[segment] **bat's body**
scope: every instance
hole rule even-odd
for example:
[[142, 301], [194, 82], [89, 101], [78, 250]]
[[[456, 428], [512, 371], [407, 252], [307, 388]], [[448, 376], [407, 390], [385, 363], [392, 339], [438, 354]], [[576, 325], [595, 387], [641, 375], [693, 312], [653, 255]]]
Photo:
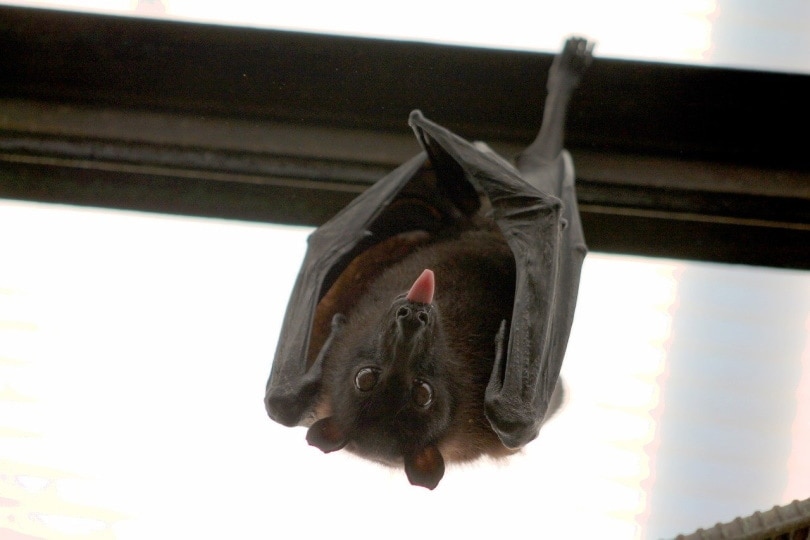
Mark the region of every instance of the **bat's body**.
[[[436, 415], [435, 411], [422, 409], [414, 404], [411, 393], [414, 379], [430, 384], [437, 400], [441, 399], [446, 410], [446, 422], [442, 424], [442, 436], [433, 441], [446, 461], [470, 460], [484, 452], [497, 455], [507, 451], [493, 431], [485, 417], [483, 405], [485, 390], [491, 374], [495, 353], [495, 337], [502, 321], [510, 319], [514, 300], [515, 270], [512, 253], [499, 231], [472, 229], [446, 240], [427, 245], [383, 272], [347, 315], [345, 324], [324, 362], [322, 405], [316, 409], [321, 417], [335, 416], [347, 424], [356, 423], [359, 415], [366, 429], [364, 434], [349, 441], [348, 448], [373, 459], [394, 463], [402, 461], [402, 448], [415, 441], [414, 435], [397, 423], [400, 418], [407, 422], [410, 408], [418, 422], [420, 416]], [[425, 268], [435, 273], [436, 286], [429, 313], [433, 323], [431, 340], [441, 358], [435, 365], [420, 358], [411, 361], [393, 347], [381, 346], [377, 341], [396, 340], [389, 330], [398, 328], [391, 324], [396, 315], [392, 310], [392, 301], [407, 291]], [[378, 366], [389, 382], [396, 377], [398, 390], [376, 396], [363, 414], [355, 408], [350, 378], [364, 365]], [[362, 354], [364, 349], [392, 360], [401, 371]], [[351, 392], [340, 392], [348, 386]]]
[[307, 441], [325, 452], [346, 448], [374, 460], [392, 464], [403, 463], [410, 482], [433, 489], [443, 477], [445, 462], [509, 454], [535, 437], [549, 411], [573, 317], [580, 267], [586, 250], [577, 213], [571, 159], [562, 147], [565, 111], [569, 97], [590, 60], [590, 48], [584, 40], [571, 39], [552, 67], [543, 125], [537, 138], [518, 159], [516, 169], [485, 146], [473, 146], [415, 112], [410, 120], [427, 154], [412, 159], [366, 192], [311, 237], [309, 250], [290, 302], [265, 399], [270, 416], [285, 425], [308, 424]]

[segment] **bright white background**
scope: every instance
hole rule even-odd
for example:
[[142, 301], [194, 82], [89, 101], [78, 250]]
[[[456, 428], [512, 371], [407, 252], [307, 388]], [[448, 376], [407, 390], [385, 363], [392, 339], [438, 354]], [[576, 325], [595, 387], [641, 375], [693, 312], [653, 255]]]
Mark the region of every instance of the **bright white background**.
[[568, 0], [500, 0], [494, 3], [461, 2], [446, 0], [414, 0], [398, 4], [385, 4], [370, 0], [298, 0], [294, 2], [256, 2], [252, 0], [205, 1], [193, 0], [2, 0], [1, 3], [50, 8], [59, 8], [243, 26], [490, 47], [533, 51], [556, 52], [566, 37], [573, 34], [585, 36], [597, 42], [597, 55], [609, 57], [806, 73], [810, 73], [810, 4], [804, 0], [778, 0], [770, 2], [743, 0]]
[[[18, 533], [40, 538], [267, 538], [281, 530], [315, 536], [350, 532], [357, 537], [497, 536], [634, 538], [671, 536], [810, 494], [810, 356], [807, 341], [810, 312], [810, 280], [806, 273], [591, 254], [585, 264], [576, 321], [563, 373], [570, 392], [564, 409], [521, 454], [502, 463], [482, 462], [450, 469], [435, 492], [409, 486], [402, 471], [385, 469], [341, 453], [326, 456], [306, 445], [303, 428], [283, 428], [268, 420], [261, 402], [287, 297], [304, 251], [307, 229], [8, 201], [0, 201], [0, 503], [0, 535]], [[748, 355], [735, 352], [732, 363], [723, 366], [725, 336], [703, 335], [687, 328], [678, 335], [679, 312], [703, 326], [747, 336]], [[787, 369], [789, 375], [756, 390], [770, 400], [788, 404], [756, 424], [757, 401], [743, 382], [758, 366], [767, 368], [754, 383]], [[704, 306], [683, 305], [682, 283], [690, 276], [714, 290]], [[671, 356], [687, 346], [700, 366], [689, 381], [668, 386], [688, 359], [675, 363]], [[739, 303], [766, 296], [791, 309], [751, 312]], [[682, 408], [728, 391], [733, 398], [695, 415]], [[782, 453], [750, 452], [765, 438], [773, 440]], [[668, 444], [667, 427], [681, 425], [681, 435]], [[707, 424], [715, 439], [732, 443], [719, 445], [702, 435]], [[677, 499], [656, 501], [658, 487]], [[713, 502], [702, 498], [719, 490], [727, 495]], [[668, 470], [675, 468], [680, 485], [673, 488]], [[779, 348], [791, 335], [796, 347]], [[755, 471], [779, 481], [757, 480]], [[721, 474], [732, 463], [731, 481]]]

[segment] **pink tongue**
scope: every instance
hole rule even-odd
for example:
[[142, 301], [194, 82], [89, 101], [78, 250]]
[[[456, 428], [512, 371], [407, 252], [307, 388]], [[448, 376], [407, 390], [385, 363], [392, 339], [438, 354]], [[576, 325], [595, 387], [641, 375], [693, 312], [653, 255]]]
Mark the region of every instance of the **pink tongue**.
[[433, 271], [429, 269], [425, 269], [412, 285], [406, 297], [409, 301], [427, 304], [432, 303], [435, 287], [435, 280]]

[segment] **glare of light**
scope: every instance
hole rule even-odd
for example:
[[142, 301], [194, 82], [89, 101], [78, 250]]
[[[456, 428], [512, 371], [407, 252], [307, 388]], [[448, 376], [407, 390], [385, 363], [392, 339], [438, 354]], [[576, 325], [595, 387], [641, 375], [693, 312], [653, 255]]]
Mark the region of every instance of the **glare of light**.
[[[16, 531], [42, 537], [116, 530], [116, 538], [142, 538], [157, 530], [177, 528], [178, 538], [189, 532], [180, 516], [210, 505], [211, 491], [181, 488], [205, 483], [239, 491], [253, 479], [262, 444], [255, 441], [240, 448], [251, 423], [262, 441], [273, 432], [260, 404], [273, 346], [309, 229], [217, 221], [0, 201], [0, 230], [16, 232], [0, 236], [4, 261], [0, 271], [0, 493], [16, 504], [10, 508]], [[211, 520], [231, 521], [229, 511]], [[274, 452], [283, 459], [283, 445], [275, 444]], [[211, 464], [218, 457], [229, 464]]]
[[660, 395], [660, 389], [665, 373], [666, 348], [671, 332], [672, 315], [677, 299], [678, 276], [683, 267], [683, 263], [591, 254], [584, 265], [575, 322], [562, 374], [569, 392], [560, 421], [570, 420], [564, 437], [553, 440], [558, 455], [546, 458], [553, 462], [574, 459], [581, 469], [581, 478], [571, 480], [579, 485], [583, 497], [602, 513], [588, 517], [599, 522], [607, 516], [624, 516], [624, 534], [615, 538], [638, 538], [641, 533], [641, 520], [646, 510], [646, 492], [651, 475], [650, 445], [654, 442]]
[[466, 5], [461, 9], [457, 3], [415, 0], [394, 9], [369, 0], [346, 0], [339, 2], [308, 0], [282, 4], [260, 4], [250, 0], [233, 0], [226, 2], [200, 2], [193, 0], [162, 0], [159, 10], [155, 6], [156, 2], [83, 0], [6, 0], [18, 5], [78, 10], [121, 15], [137, 15], [218, 24], [424, 42], [518, 50], [555, 52], [569, 35], [580, 35], [596, 41], [600, 56], [692, 63], [705, 61], [711, 49], [712, 19], [717, 9], [717, 0], [691, 0], [680, 2], [650, 2], [643, 0], [623, 0], [611, 2], [578, 2], [502, 0], [495, 9], [490, 5]]

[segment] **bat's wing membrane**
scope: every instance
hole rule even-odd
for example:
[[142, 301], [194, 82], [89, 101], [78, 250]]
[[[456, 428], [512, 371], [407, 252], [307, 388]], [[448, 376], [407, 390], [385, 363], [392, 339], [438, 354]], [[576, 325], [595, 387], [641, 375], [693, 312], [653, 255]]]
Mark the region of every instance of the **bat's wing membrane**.
[[431, 122], [415, 110], [409, 121], [433, 161], [454, 160], [473, 183], [487, 195], [492, 206], [492, 215], [505, 237], [516, 259], [516, 282], [515, 299], [506, 350], [504, 350], [504, 327], [498, 338], [496, 360], [485, 398], [485, 408], [488, 419], [503, 443], [512, 449], [522, 446], [537, 436], [558, 379], [572, 323], [581, 266], [586, 251], [576, 205], [573, 164], [565, 150], [554, 160], [528, 173], [541, 175], [550, 192], [540, 191], [525, 181], [516, 169], [438, 125]]
[[425, 154], [419, 154], [370, 187], [330, 220], [310, 235], [306, 254], [292, 291], [283, 323], [272, 368], [266, 388], [265, 405], [270, 418], [284, 425], [293, 426], [302, 423], [313, 406], [321, 385], [321, 357], [308, 368], [307, 364], [308, 350], [314, 314], [323, 291], [328, 288], [327, 277], [335, 275], [350, 262], [352, 253], [358, 245], [369, 237], [371, 226], [425, 162]]

